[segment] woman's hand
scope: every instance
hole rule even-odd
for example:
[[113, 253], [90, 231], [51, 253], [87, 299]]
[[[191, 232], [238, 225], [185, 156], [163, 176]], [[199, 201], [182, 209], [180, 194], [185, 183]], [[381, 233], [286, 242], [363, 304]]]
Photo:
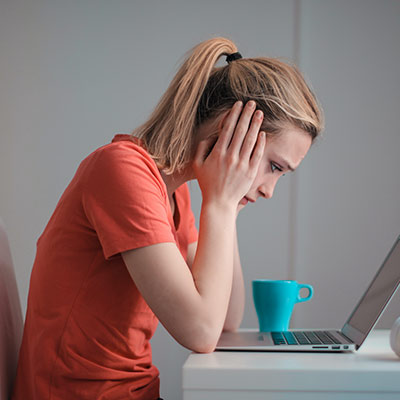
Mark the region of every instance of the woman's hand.
[[265, 132], [259, 132], [263, 119], [263, 114], [260, 110], [255, 111], [255, 102], [249, 101], [244, 107], [240, 101], [235, 104], [224, 121], [215, 145], [207, 157], [210, 145], [210, 139], [200, 142], [195, 157], [193, 166], [202, 194], [204, 203], [214, 202], [224, 207], [232, 207], [237, 208], [239, 202], [246, 194], [250, 188], [256, 176], [264, 150], [265, 142]]

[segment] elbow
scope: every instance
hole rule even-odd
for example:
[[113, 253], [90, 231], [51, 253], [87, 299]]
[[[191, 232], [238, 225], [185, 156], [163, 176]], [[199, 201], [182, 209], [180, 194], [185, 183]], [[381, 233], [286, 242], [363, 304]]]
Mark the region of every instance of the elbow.
[[187, 343], [183, 345], [190, 350], [197, 353], [210, 353], [214, 351], [217, 345], [218, 341], [220, 335], [216, 336], [217, 335], [195, 335], [191, 340], [187, 342]]
[[192, 347], [190, 350], [197, 353], [201, 353], [205, 354], [207, 353], [211, 353], [215, 351], [216, 345], [218, 343], [200, 343]]
[[210, 353], [214, 351], [217, 345], [222, 329], [215, 326], [204, 324], [199, 324], [188, 332], [182, 340], [179, 340], [180, 344], [192, 351], [198, 353]]

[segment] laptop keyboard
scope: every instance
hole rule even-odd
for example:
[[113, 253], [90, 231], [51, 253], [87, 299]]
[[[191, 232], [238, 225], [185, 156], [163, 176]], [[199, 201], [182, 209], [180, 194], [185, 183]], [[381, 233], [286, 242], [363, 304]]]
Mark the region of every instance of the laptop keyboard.
[[294, 331], [290, 332], [287, 331], [283, 332], [271, 332], [272, 338], [275, 345], [295, 345], [334, 344], [338, 344], [342, 343], [335, 338], [327, 331]]

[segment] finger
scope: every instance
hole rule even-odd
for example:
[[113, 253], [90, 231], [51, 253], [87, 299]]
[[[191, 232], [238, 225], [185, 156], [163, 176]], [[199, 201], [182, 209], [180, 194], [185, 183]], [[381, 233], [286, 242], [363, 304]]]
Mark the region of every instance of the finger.
[[249, 101], [246, 105], [235, 128], [235, 132], [230, 145], [230, 149], [231, 151], [239, 153], [243, 143], [245, 137], [249, 129], [252, 118], [257, 104], [253, 101]]
[[216, 146], [224, 150], [228, 147], [231, 141], [235, 128], [240, 116], [243, 106], [243, 102], [239, 101], [234, 104], [228, 115], [224, 121]]
[[250, 127], [245, 136], [240, 153], [240, 158], [244, 160], [249, 160], [256, 144], [263, 119], [263, 113], [261, 110], [257, 110], [253, 115]]
[[253, 171], [257, 172], [261, 161], [264, 154], [264, 151], [266, 143], [266, 133], [262, 131], [262, 132], [259, 133], [256, 145], [250, 159], [249, 164], [250, 167]]

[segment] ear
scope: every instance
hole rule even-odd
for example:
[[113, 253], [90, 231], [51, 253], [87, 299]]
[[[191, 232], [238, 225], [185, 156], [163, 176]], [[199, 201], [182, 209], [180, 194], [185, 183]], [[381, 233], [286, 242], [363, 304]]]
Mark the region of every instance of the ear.
[[222, 113], [219, 117], [218, 125], [218, 132], [223, 127], [226, 120], [230, 112], [230, 110], [226, 110], [226, 111]]

